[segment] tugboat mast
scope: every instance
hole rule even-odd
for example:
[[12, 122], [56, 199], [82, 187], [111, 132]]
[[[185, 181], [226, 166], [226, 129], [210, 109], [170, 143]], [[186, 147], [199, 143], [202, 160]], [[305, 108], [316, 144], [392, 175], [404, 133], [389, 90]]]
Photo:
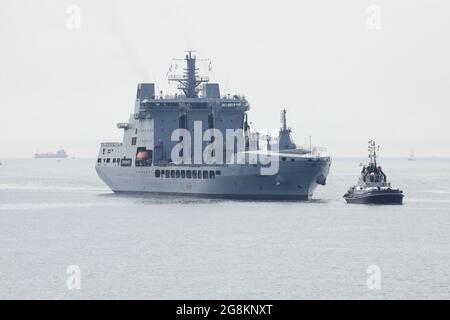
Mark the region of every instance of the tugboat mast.
[[376, 157], [376, 145], [374, 140], [370, 140], [368, 143], [369, 145], [368, 149], [369, 153], [369, 165], [374, 165], [375, 167], [377, 166]]

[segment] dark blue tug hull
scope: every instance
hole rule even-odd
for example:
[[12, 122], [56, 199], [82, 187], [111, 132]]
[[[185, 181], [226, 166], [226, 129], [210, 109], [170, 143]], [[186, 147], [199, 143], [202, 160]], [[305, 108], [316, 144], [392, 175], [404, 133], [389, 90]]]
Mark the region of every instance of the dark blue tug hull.
[[345, 193], [344, 197], [347, 203], [362, 204], [402, 204], [404, 195], [403, 195], [402, 191], [398, 190], [382, 190], [378, 191], [373, 191], [357, 193]]

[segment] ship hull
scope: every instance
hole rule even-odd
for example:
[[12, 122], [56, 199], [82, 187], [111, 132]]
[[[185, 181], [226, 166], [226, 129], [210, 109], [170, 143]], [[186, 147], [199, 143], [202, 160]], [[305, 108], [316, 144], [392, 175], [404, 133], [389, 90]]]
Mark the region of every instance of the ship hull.
[[[329, 157], [310, 161], [306, 160], [291, 162], [281, 162], [278, 172], [273, 175], [260, 175], [260, 168], [253, 165], [202, 166], [190, 167], [185, 166], [145, 167], [96, 166], [96, 170], [99, 176], [110, 189], [116, 193], [146, 193], [150, 195], [173, 195], [205, 198], [255, 200], [307, 200], [311, 198], [316, 187], [320, 184], [324, 184], [331, 164]], [[198, 179], [155, 177], [155, 171], [160, 170], [195, 170], [220, 171], [220, 175], [216, 175], [213, 179]]]
[[145, 192], [123, 191], [112, 191], [117, 194], [130, 195], [157, 196], [167, 197], [171, 196], [182, 197], [205, 199], [244, 200], [267, 201], [305, 201], [311, 198], [307, 195], [291, 195], [283, 194], [279, 195], [275, 194], [265, 194], [261, 195], [257, 194], [219, 194], [197, 193], [170, 192]]
[[380, 191], [378, 192], [372, 192], [355, 195], [356, 194], [350, 195], [343, 195], [347, 203], [356, 204], [395, 204], [402, 205], [403, 201], [404, 194], [398, 191], [394, 191], [386, 192]]

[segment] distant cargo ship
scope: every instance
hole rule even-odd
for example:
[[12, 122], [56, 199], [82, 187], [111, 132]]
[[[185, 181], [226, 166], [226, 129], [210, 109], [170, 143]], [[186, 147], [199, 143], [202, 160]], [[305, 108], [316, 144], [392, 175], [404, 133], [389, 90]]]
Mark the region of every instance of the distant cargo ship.
[[55, 153], [35, 153], [34, 157], [37, 158], [67, 158], [68, 156], [66, 152], [62, 149], [60, 150], [59, 150]]

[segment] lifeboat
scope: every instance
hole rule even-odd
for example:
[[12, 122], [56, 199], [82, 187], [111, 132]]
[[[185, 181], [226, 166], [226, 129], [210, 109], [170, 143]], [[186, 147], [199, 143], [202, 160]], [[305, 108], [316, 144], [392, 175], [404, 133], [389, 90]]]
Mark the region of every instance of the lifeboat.
[[150, 158], [150, 151], [148, 150], [141, 150], [137, 153], [136, 158], [136, 160], [145, 161], [145, 160], [149, 160]]

